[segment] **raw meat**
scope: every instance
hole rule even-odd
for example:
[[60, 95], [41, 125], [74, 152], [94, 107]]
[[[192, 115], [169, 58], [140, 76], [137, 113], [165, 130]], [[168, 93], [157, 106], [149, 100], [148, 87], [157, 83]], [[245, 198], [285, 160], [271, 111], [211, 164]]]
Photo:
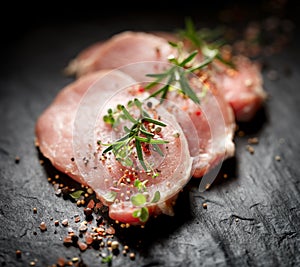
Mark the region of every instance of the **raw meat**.
[[[72, 60], [67, 68], [67, 72], [79, 76], [97, 70], [104, 68], [118, 68], [132, 63], [144, 61], [156, 61], [167, 62], [170, 55], [176, 55], [177, 51], [171, 48], [167, 41], [176, 41], [177, 37], [173, 34], [162, 32], [153, 33], [133, 32], [128, 31], [116, 35], [104, 42], [93, 45], [84, 50], [73, 60]], [[266, 94], [263, 88], [263, 82], [260, 70], [259, 65], [242, 56], [238, 56], [234, 60], [236, 67], [236, 71], [215, 59], [212, 65], [207, 73], [211, 79], [222, 93], [227, 101], [232, 107], [237, 121], [250, 121], [263, 104], [266, 98]], [[153, 65], [152, 69], [141, 68], [140, 73], [136, 71], [126, 70], [130, 75], [139, 80], [142, 79], [145, 73], [156, 73], [162, 70]]]
[[[176, 52], [168, 43], [165, 39], [143, 32], [136, 32], [126, 31], [115, 35], [105, 42], [100, 42], [91, 46], [84, 50], [74, 59], [70, 63], [65, 70], [69, 74], [74, 74], [78, 77], [91, 72], [102, 69], [112, 69], [138, 62], [168, 62], [168, 56]], [[146, 73], [156, 73], [161, 71], [158, 65], [153, 64], [152, 69], [149, 69], [148, 63], [144, 68], [140, 64], [140, 73], [137, 72], [135, 68], [132, 73], [128, 68], [127, 73], [135, 79], [140, 80], [144, 78]]]
[[36, 136], [39, 146], [39, 148], [43, 155], [49, 159], [55, 168], [67, 174], [81, 184], [86, 185], [86, 182], [80, 174], [76, 164], [70, 159], [74, 159], [73, 146], [72, 142], [73, 136], [73, 124], [75, 120], [78, 107], [83, 95], [94, 82], [109, 72], [104, 70], [103, 70], [98, 72], [92, 73], [85, 77], [79, 79], [65, 87], [56, 97], [52, 103], [39, 117], [37, 121], [35, 130]]
[[259, 64], [252, 62], [247, 58], [243, 56], [238, 56], [233, 58], [233, 61], [236, 69], [233, 69], [216, 60], [214, 62], [211, 77], [213, 81], [217, 84], [224, 94], [226, 100], [233, 108], [235, 115], [237, 121], [247, 121], [251, 120], [262, 106], [266, 99], [267, 95], [263, 88], [263, 81]]
[[[139, 189], [133, 186], [135, 180], [146, 181], [148, 202], [144, 204], [150, 215], [156, 215], [161, 213], [173, 215], [172, 207], [178, 194], [189, 180], [192, 173], [192, 159], [189, 153], [187, 141], [175, 117], [171, 114], [154, 99], [149, 99], [147, 103], [151, 100], [151, 106], [147, 112], [154, 116], [159, 116], [161, 120], [167, 124], [161, 132], [162, 138], [170, 142], [161, 148], [164, 157], [154, 152], [144, 158], [152, 162], [159, 175], [155, 178], [149, 177], [148, 173], [142, 171], [137, 160], [133, 157], [135, 169], [123, 166], [111, 155], [103, 156], [102, 153], [106, 147], [98, 142], [105, 143], [113, 142], [120, 133], [104, 122], [102, 118], [109, 108], [115, 108], [117, 104], [125, 104], [135, 97], [143, 99], [149, 95], [140, 91], [135, 80], [118, 70], [110, 71], [106, 70], [86, 75], [72, 83], [62, 90], [51, 104], [38, 119], [36, 126], [36, 135], [39, 147], [44, 156], [50, 159], [54, 167], [70, 176], [81, 184], [90, 186], [102, 202], [109, 207], [109, 214], [112, 219], [125, 223], [136, 224], [142, 223], [139, 218], [133, 217], [133, 212], [142, 207], [137, 207], [130, 201], [131, 197], [138, 193]], [[160, 200], [156, 203], [150, 201], [158, 190], [160, 194]], [[112, 201], [111, 195], [116, 196]]]
[[[222, 163], [225, 159], [233, 156], [235, 149], [232, 141], [235, 129], [235, 120], [230, 105], [224, 100], [223, 93], [220, 87], [215, 85], [208, 76], [203, 80], [209, 87], [207, 91], [205, 99], [201, 102], [200, 107], [196, 105], [191, 101], [181, 97], [173, 93], [169, 94], [169, 102], [172, 102], [172, 110], [186, 134], [189, 144], [190, 152], [194, 159], [194, 177], [201, 177], [214, 167]], [[172, 55], [176, 56], [177, 50], [170, 46], [166, 39], [162, 38], [150, 33], [134, 32], [124, 32], [103, 43], [98, 43], [98, 50], [95, 45], [82, 52], [70, 65], [77, 74], [81, 75], [86, 72], [91, 72], [96, 69], [107, 68], [118, 68], [130, 75], [140, 82], [152, 81], [152, 79], [146, 77], [146, 74], [153, 73], [160, 73], [172, 66], [168, 62], [168, 57]], [[204, 87], [198, 84], [194, 89], [200, 94]], [[184, 116], [182, 112], [183, 107], [185, 107], [185, 112], [189, 116]], [[194, 125], [194, 131], [191, 135], [191, 125]], [[86, 62], [90, 62], [90, 67], [86, 68]], [[91, 55], [87, 60], [86, 55]], [[174, 108], [179, 105], [181, 108]], [[180, 109], [180, 116], [177, 114]], [[203, 115], [194, 115], [199, 113]], [[208, 75], [204, 74], [203, 77]]]
[[[215, 84], [222, 93], [227, 101], [233, 109], [236, 120], [245, 122], [251, 120], [262, 106], [266, 99], [267, 95], [263, 87], [263, 81], [261, 73], [261, 67], [259, 63], [251, 60], [245, 56], [241, 55], [232, 56], [232, 61], [234, 68], [221, 62], [217, 59], [214, 59], [210, 65], [206, 73], [209, 75], [209, 79], [215, 83]], [[169, 41], [175, 42], [179, 40], [177, 36], [171, 33], [165, 32], [155, 32], [156, 35]], [[195, 48], [187, 41], [183, 43], [187, 50], [192, 50]], [[201, 49], [198, 49], [198, 59], [201, 63], [204, 59]]]

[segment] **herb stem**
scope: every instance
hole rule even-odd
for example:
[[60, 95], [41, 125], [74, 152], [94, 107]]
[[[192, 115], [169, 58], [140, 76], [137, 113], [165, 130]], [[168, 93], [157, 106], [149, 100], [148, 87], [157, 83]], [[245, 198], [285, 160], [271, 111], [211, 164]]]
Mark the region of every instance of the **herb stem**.
[[[143, 103], [138, 100], [137, 98], [132, 101], [127, 105], [132, 108], [135, 106], [139, 111], [139, 115], [136, 119], [125, 106], [118, 105], [118, 110], [122, 110], [122, 113], [114, 112], [110, 109], [108, 112], [112, 119], [108, 120], [105, 120], [105, 115], [103, 119], [108, 123], [111, 122], [118, 122], [122, 119], [133, 123], [131, 127], [124, 126], [123, 128], [126, 133], [123, 137], [111, 143], [101, 145], [108, 146], [103, 152], [103, 154], [112, 151], [118, 161], [125, 166], [132, 166], [133, 162], [132, 158], [133, 152], [133, 148], [135, 148], [137, 158], [139, 161], [143, 169], [147, 172], [152, 172], [154, 176], [158, 176], [152, 168], [150, 164], [145, 161], [143, 153], [143, 145], [149, 145], [153, 146], [153, 151], [157, 153], [161, 156], [163, 156], [163, 152], [161, 150], [158, 145], [162, 145], [168, 143], [168, 140], [158, 139], [156, 135], [148, 130], [146, 126], [151, 123], [157, 127], [166, 127], [167, 125], [162, 121], [151, 118], [147, 111], [142, 107]], [[116, 114], [116, 119], [112, 114]], [[113, 123], [110, 124], [114, 127]]]

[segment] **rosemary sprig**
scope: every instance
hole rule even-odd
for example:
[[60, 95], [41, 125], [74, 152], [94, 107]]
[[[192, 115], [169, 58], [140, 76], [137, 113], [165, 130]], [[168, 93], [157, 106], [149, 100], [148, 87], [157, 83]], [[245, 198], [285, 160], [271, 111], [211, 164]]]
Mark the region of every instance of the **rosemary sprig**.
[[233, 62], [228, 60], [224, 59], [219, 49], [226, 43], [220, 38], [222, 31], [221, 29], [216, 29], [210, 30], [206, 28], [199, 30], [197, 30], [194, 24], [190, 18], [187, 18], [185, 22], [185, 30], [179, 30], [178, 33], [179, 37], [183, 40], [189, 40], [192, 44], [194, 49], [200, 50], [203, 55], [207, 58], [209, 58], [211, 62], [215, 59], [219, 60], [224, 64], [232, 68], [235, 68]]
[[[112, 151], [118, 161], [124, 166], [132, 167], [133, 163], [132, 157], [135, 147], [136, 155], [141, 165], [146, 172], [151, 173], [155, 178], [158, 174], [152, 169], [152, 165], [145, 160], [143, 150], [144, 146], [152, 145], [154, 151], [163, 156], [163, 153], [159, 147], [159, 145], [168, 143], [169, 141], [158, 138], [155, 132], [157, 128], [165, 127], [167, 125], [159, 120], [153, 119], [142, 106], [142, 101], [135, 99], [128, 103], [127, 107], [130, 108], [136, 107], [140, 113], [136, 119], [124, 105], [118, 105], [117, 111], [108, 110], [108, 114], [103, 117], [104, 121], [110, 124], [114, 127], [119, 124], [121, 120], [127, 120], [132, 123], [131, 127], [124, 126], [125, 135], [119, 139], [111, 143], [101, 145], [108, 146], [103, 152], [103, 154]], [[146, 126], [150, 124], [155, 125], [151, 130]]]
[[[145, 151], [150, 148], [161, 156], [164, 156], [160, 146], [169, 142], [158, 137], [158, 133], [161, 132], [161, 127], [166, 127], [166, 124], [161, 121], [152, 118], [143, 107], [144, 102], [135, 99], [128, 102], [127, 106], [119, 104], [115, 110], [109, 109], [107, 113], [103, 118], [104, 122], [115, 128], [119, 127], [122, 121], [126, 121], [126, 125], [122, 127], [125, 133], [120, 139], [108, 144], [104, 144], [98, 141], [98, 145], [103, 145], [108, 147], [102, 153], [112, 152], [117, 160], [124, 166], [133, 167], [133, 158], [137, 158], [144, 171], [151, 174], [154, 179], [158, 175], [158, 171], [153, 169], [153, 167], [144, 157]], [[162, 102], [166, 99], [169, 91], [177, 90], [197, 104], [201, 104], [198, 96], [194, 91], [190, 84], [190, 78], [192, 73], [204, 68], [217, 59], [231, 66], [231, 63], [224, 60], [219, 50], [221, 43], [213, 40], [213, 33], [197, 31], [191, 20], [186, 20], [186, 29], [180, 32], [183, 40], [190, 40], [196, 49], [188, 54], [184, 49], [183, 42], [169, 42], [170, 45], [177, 49], [178, 57], [172, 57], [168, 59], [172, 66], [164, 72], [156, 74], [147, 74], [146, 76], [154, 78], [154, 80], [146, 85], [144, 89], [150, 89], [165, 82], [164, 85], [149, 95], [148, 99], [159, 96]], [[131, 215], [136, 218], [145, 223], [149, 217], [149, 211], [148, 206], [159, 202], [161, 196], [159, 191], [155, 192], [151, 200], [147, 194], [147, 186], [148, 180], [142, 180], [136, 179], [132, 185], [139, 191], [130, 197], [130, 201], [136, 208]], [[110, 191], [104, 197], [106, 201], [112, 203], [116, 200], [117, 192]], [[202, 62], [195, 64], [195, 60], [200, 50], [205, 59]], [[131, 109], [137, 109], [139, 113], [137, 117], [135, 110], [132, 114]], [[153, 127], [149, 127], [150, 123]]]
[[[186, 19], [186, 29], [179, 31], [179, 37], [183, 40], [177, 43], [169, 42], [170, 45], [177, 49], [178, 57], [169, 58], [169, 62], [174, 65], [164, 72], [156, 74], [147, 74], [147, 76], [155, 78], [155, 80], [146, 85], [145, 89], [150, 89], [165, 81], [165, 85], [160, 88], [151, 94], [150, 97], [155, 97], [160, 96], [162, 102], [165, 100], [169, 91], [174, 90], [174, 87], [179, 88], [179, 91], [185, 95], [198, 105], [200, 102], [199, 98], [194, 92], [189, 83], [189, 74], [193, 73], [200, 69], [202, 69], [211, 63], [216, 59], [233, 68], [234, 68], [233, 62], [223, 59], [220, 49], [224, 43], [220, 39], [220, 30], [209, 30], [207, 29], [197, 30], [194, 25], [191, 19]], [[187, 56], [185, 54], [183, 42], [189, 40], [192, 44], [192, 50]], [[194, 60], [200, 50], [205, 59], [199, 64], [195, 65]]]
[[159, 89], [153, 93], [148, 97], [154, 97], [161, 96], [161, 103], [165, 100], [169, 91], [174, 90], [174, 88], [178, 88], [181, 93], [185, 95], [198, 105], [200, 101], [197, 95], [191, 87], [189, 83], [189, 74], [194, 72], [205, 67], [212, 61], [212, 57], [208, 58], [199, 64], [195, 66], [193, 62], [199, 51], [193, 51], [184, 57], [183, 55], [183, 45], [180, 41], [179, 43], [169, 42], [170, 45], [177, 49], [178, 53], [178, 58], [173, 57], [169, 58], [169, 62], [174, 65], [165, 71], [165, 72], [157, 74], [147, 74], [147, 76], [155, 78], [155, 80], [146, 85], [144, 89], [150, 89], [166, 80], [166, 84]]
[[[165, 127], [166, 125], [160, 121], [152, 119], [142, 106], [144, 104], [137, 99], [132, 100], [134, 101], [129, 101], [128, 106], [129, 108], [134, 106], [139, 109], [140, 114], [137, 119], [133, 117], [125, 106], [118, 104], [116, 110], [109, 109], [103, 120], [114, 127], [118, 126], [122, 120], [127, 120], [132, 123], [131, 129], [124, 125], [125, 135], [119, 139], [110, 144], [102, 144], [108, 146], [103, 152], [104, 154], [110, 151], [112, 151], [116, 158], [122, 165], [131, 167], [133, 165], [132, 156], [133, 151], [135, 150], [137, 158], [143, 168], [147, 172], [152, 172], [153, 177], [157, 177], [158, 173], [154, 171], [151, 165], [144, 158], [143, 146], [147, 145], [151, 145], [154, 151], [163, 157], [163, 154], [159, 146], [161, 144], [167, 144], [166, 140], [154, 138], [155, 134], [145, 128], [145, 123], [151, 123], [157, 127]], [[183, 48], [183, 45], [180, 41], [179, 43], [169, 42], [170, 45], [177, 49], [178, 53], [178, 57], [169, 58], [169, 62], [173, 65], [163, 73], [155, 74], [149, 74], [146, 76], [155, 78], [154, 80], [146, 85], [144, 89], [150, 89], [166, 80], [166, 84], [151, 94], [147, 99], [154, 97], [160, 96], [162, 102], [166, 99], [168, 92], [176, 88], [184, 95], [191, 99], [194, 103], [199, 104], [200, 102], [199, 98], [190, 85], [189, 80], [189, 75], [194, 72], [205, 67], [210, 64], [214, 57], [216, 52], [213, 50], [207, 50], [207, 54], [211, 53], [204, 61], [197, 65], [192, 63], [197, 55], [198, 51], [194, 51], [186, 55]]]

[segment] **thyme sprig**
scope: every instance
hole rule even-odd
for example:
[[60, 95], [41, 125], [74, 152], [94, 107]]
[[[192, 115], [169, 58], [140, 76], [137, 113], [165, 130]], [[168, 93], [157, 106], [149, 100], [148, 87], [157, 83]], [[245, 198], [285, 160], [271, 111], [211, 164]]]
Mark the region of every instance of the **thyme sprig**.
[[132, 216], [135, 218], [140, 218], [138, 219], [142, 222], [146, 222], [148, 220], [149, 216], [149, 210], [147, 206], [148, 205], [157, 203], [160, 199], [160, 192], [158, 191], [156, 191], [151, 201], [148, 201], [146, 195], [142, 193], [138, 193], [134, 195], [131, 197], [131, 201], [133, 205], [138, 207], [140, 207], [133, 211]]
[[[103, 154], [112, 151], [118, 161], [124, 166], [132, 167], [133, 163], [132, 156], [135, 148], [137, 158], [144, 170], [148, 173], [152, 173], [153, 177], [159, 176], [158, 174], [152, 167], [150, 163], [145, 160], [143, 152], [145, 146], [152, 145], [154, 151], [163, 157], [163, 153], [158, 145], [168, 143], [168, 141], [162, 139], [156, 134], [156, 130], [166, 126], [166, 124], [159, 120], [153, 119], [143, 107], [143, 103], [139, 99], [135, 99], [127, 104], [128, 109], [123, 105], [117, 105], [117, 111], [108, 110], [108, 112], [103, 118], [105, 122], [110, 124], [114, 127], [118, 126], [121, 120], [127, 120], [132, 123], [131, 127], [129, 128], [125, 125], [123, 128], [125, 132], [125, 135], [112, 143], [101, 145], [108, 146], [103, 152]], [[138, 110], [140, 115], [136, 118], [131, 114], [128, 108], [132, 108], [135, 106]], [[153, 128], [149, 129], [148, 124], [153, 125]]]
[[178, 31], [178, 35], [183, 41], [187, 40], [191, 42], [193, 49], [199, 49], [204, 56], [205, 57], [211, 59], [211, 63], [215, 59], [232, 68], [236, 68], [232, 61], [225, 59], [222, 55], [220, 49], [225, 43], [221, 38], [222, 29], [218, 28], [212, 30], [205, 28], [197, 30], [193, 22], [190, 18], [187, 18], [185, 22], [185, 29]]

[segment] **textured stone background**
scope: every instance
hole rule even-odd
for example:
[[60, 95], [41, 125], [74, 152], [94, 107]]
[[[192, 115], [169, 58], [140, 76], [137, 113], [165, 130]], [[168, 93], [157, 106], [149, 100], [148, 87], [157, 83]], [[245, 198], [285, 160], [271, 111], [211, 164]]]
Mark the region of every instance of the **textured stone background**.
[[[13, 5], [1, 12], [10, 15], [1, 24], [3, 31], [0, 82], [0, 257], [1, 266], [28, 266], [33, 260], [36, 266], [49, 266], [56, 263], [59, 256], [68, 259], [79, 257], [88, 266], [102, 266], [98, 250], [92, 249], [82, 252], [77, 248], [64, 246], [62, 240], [68, 230], [62, 226], [54, 226], [54, 220], [69, 219], [71, 228], [79, 227], [74, 221], [74, 215], [78, 214], [83, 218], [83, 207], [77, 207], [74, 202], [55, 195], [53, 186], [47, 182], [47, 177], [54, 177], [57, 172], [46, 160], [44, 165], [39, 164], [40, 156], [34, 145], [34, 126], [39, 115], [51, 102], [60, 89], [73, 80], [64, 76], [62, 71], [70, 59], [88, 45], [123, 30], [171, 30], [182, 26], [184, 16], [190, 13], [201, 22], [216, 24], [221, 9], [243, 6], [242, 2], [226, 1], [219, 7], [215, 1], [206, 6], [193, 7], [192, 1], [184, 1], [180, 12], [181, 3], [175, 2], [168, 10], [166, 2], [161, 9], [158, 1], [144, 3], [148, 8], [116, 9], [112, 3], [103, 9], [100, 4], [63, 7], [49, 3], [34, 10], [24, 4], [14, 11]], [[121, 254], [114, 258], [111, 266], [300, 266], [300, 174], [299, 170], [300, 154], [299, 122], [300, 108], [299, 30], [296, 26], [292, 42], [281, 52], [264, 58], [266, 66], [263, 71], [265, 89], [270, 95], [264, 109], [260, 111], [252, 122], [240, 126], [247, 134], [243, 137], [235, 137], [236, 157], [225, 162], [221, 172], [228, 175], [228, 179], [218, 179], [206, 193], [198, 193], [199, 180], [192, 180], [180, 195], [176, 207], [176, 217], [161, 217], [151, 222], [143, 229], [135, 228], [121, 229], [117, 225], [115, 238], [122, 244], [127, 244], [136, 255], [134, 262]], [[260, 10], [261, 0], [248, 5], [246, 14], [256, 19], [267, 15]], [[296, 6], [290, 1], [282, 14], [297, 22]], [[255, 152], [252, 156], [246, 149], [248, 137], [259, 137], [259, 144], [255, 145]], [[49, 228], [44, 232], [40, 232], [39, 225], [44, 220]], [[16, 258], [16, 249], [22, 250], [22, 258]], [[15, 156], [20, 156], [20, 163], [15, 163]], [[207, 202], [207, 209], [203, 209], [202, 202]], [[281, 161], [274, 160], [276, 155], [281, 156]], [[64, 177], [65, 184], [72, 182]], [[16, 27], [10, 24], [17, 20]], [[35, 206], [38, 213], [32, 213]]]

